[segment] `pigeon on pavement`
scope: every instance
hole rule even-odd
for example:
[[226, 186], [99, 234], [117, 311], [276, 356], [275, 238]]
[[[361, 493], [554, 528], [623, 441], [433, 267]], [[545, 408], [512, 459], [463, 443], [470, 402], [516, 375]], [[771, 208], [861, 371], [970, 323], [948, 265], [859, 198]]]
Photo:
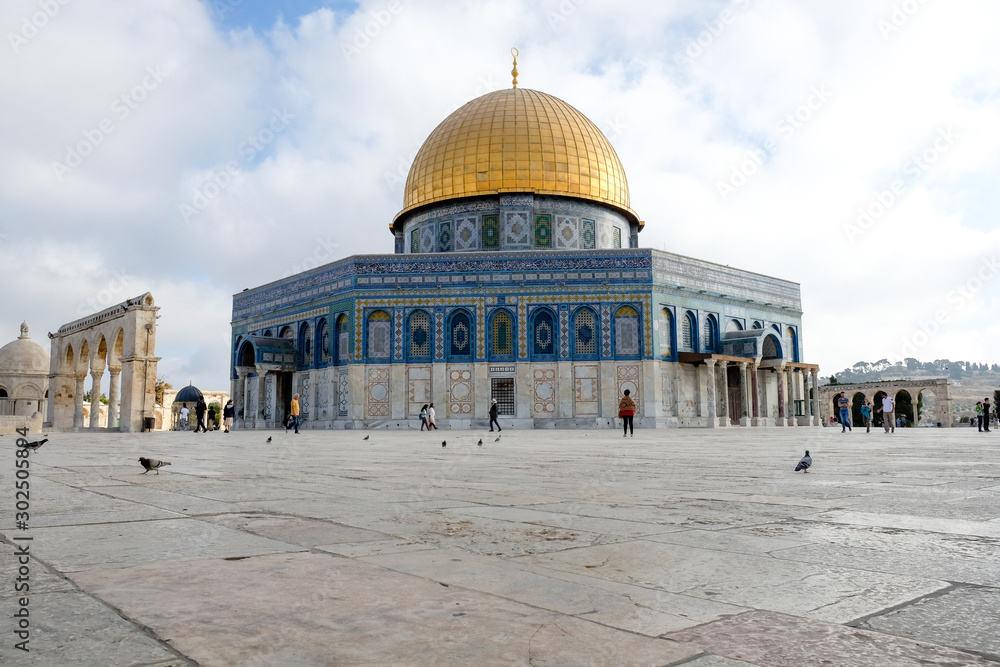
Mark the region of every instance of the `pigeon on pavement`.
[[812, 459], [810, 455], [808, 450], [806, 450], [805, 455], [798, 463], [795, 469], [796, 472], [801, 471], [800, 470], [807, 474], [809, 468], [812, 464]]
[[496, 439], [495, 438], [495, 442], [499, 442], [501, 438], [502, 437], [498, 435]]
[[162, 461], [144, 457], [140, 457], [138, 460], [145, 470], [142, 474], [145, 474], [151, 470], [156, 470], [158, 475], [158, 468], [167, 465], [171, 465], [171, 463], [167, 461]]
[[477, 444], [481, 447], [483, 444], [483, 440], [481, 439], [480, 438]]
[[447, 444], [446, 441], [442, 441], [442, 444], [441, 442], [442, 447], [446, 447]]
[[36, 441], [27, 443], [23, 446], [36, 451], [40, 447], [47, 442], [47, 438], [40, 441]]
[[364, 441], [368, 441], [370, 437], [370, 435], [366, 435], [363, 439]]
[[271, 444], [272, 440], [272, 436], [271, 438], [270, 435], [266, 441], [266, 444]]

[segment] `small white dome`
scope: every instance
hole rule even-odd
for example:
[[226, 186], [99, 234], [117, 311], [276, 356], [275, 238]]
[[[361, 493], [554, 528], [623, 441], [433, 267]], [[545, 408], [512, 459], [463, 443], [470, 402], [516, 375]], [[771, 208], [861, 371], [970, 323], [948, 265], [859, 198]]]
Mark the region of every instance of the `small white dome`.
[[49, 353], [41, 346], [29, 339], [27, 323], [22, 323], [21, 328], [21, 334], [19, 338], [0, 348], [0, 375], [15, 374], [38, 374], [47, 375], [50, 363]]

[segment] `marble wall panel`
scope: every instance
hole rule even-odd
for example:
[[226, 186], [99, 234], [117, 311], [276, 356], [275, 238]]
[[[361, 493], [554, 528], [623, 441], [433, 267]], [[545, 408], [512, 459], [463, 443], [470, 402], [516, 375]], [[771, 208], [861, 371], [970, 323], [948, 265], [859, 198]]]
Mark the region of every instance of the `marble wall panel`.
[[431, 366], [409, 366], [407, 370], [407, 381], [408, 415], [415, 415], [419, 413], [422, 406], [431, 402]]
[[539, 418], [552, 417], [556, 416], [556, 407], [557, 389], [556, 370], [552, 368], [534, 368], [533, 373], [533, 416]]
[[574, 364], [574, 392], [575, 412], [576, 416], [598, 416], [600, 411], [599, 374], [599, 365], [595, 364]]
[[388, 418], [390, 414], [391, 399], [390, 386], [390, 370], [389, 365], [383, 366], [371, 366], [367, 368], [366, 396], [367, 400], [367, 417], [374, 418]]
[[449, 398], [448, 405], [448, 417], [453, 418], [460, 418], [467, 419], [472, 417], [474, 413], [474, 381], [472, 367], [451, 366], [448, 375], [449, 380], [448, 393]]

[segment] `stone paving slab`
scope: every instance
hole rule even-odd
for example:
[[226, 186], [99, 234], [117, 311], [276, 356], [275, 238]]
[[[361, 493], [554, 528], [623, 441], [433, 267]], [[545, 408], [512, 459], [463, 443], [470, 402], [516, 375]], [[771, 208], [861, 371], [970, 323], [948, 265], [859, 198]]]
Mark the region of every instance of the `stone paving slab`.
[[698, 627], [667, 634], [668, 638], [681, 642], [694, 644], [711, 653], [765, 667], [920, 667], [974, 667], [997, 664], [969, 653], [924, 642], [917, 642], [878, 633], [771, 612], [754, 611]]
[[353, 544], [388, 540], [392, 537], [385, 534], [330, 522], [296, 517], [258, 514], [228, 514], [223, 516], [203, 517], [204, 521], [219, 524], [235, 530], [239, 530], [270, 539], [309, 548], [318, 546], [345, 543]]
[[448, 514], [455, 516], [472, 516], [531, 525], [538, 525], [626, 537], [635, 537], [655, 535], [680, 529], [674, 527], [667, 527], [656, 524], [645, 524], [637, 522], [581, 516], [574, 514], [549, 512], [526, 508], [496, 507], [474, 507], [449, 510]]
[[32, 554], [62, 572], [67, 573], [112, 566], [125, 567], [158, 562], [174, 562], [214, 557], [221, 558], [232, 558], [271, 553], [301, 550], [301, 547], [259, 537], [210, 523], [191, 519], [117, 523], [33, 529]]
[[640, 540], [626, 543], [591, 547], [525, 557], [519, 560], [536, 565], [610, 579], [615, 581], [708, 599], [739, 606], [765, 609], [843, 623], [945, 588], [947, 582], [836, 567], [819, 566], [751, 555], [730, 553]]
[[198, 561], [79, 573], [72, 576], [82, 588], [108, 601], [170, 641], [181, 652], [204, 665], [490, 665], [494, 664], [609, 665], [665, 665], [698, 655], [701, 651], [668, 640], [645, 637], [475, 592], [384, 569], [368, 563], [307, 553], [255, 557], [237, 561]]
[[799, 517], [805, 520], [863, 526], [874, 526], [950, 534], [1000, 538], [1000, 525], [990, 521], [971, 521], [955, 519], [945, 519], [925, 515], [895, 515], [864, 512], [838, 511]]
[[763, 555], [809, 545], [809, 539], [804, 536], [800, 539], [763, 536], [748, 533], [749, 528], [714, 531], [694, 529], [644, 536], [643, 539], [658, 542], [738, 553]]
[[944, 595], [930, 597], [912, 605], [867, 619], [860, 627], [909, 638], [923, 640], [988, 655], [991, 659], [1000, 661], [1000, 588], [986, 588], [962, 586], [948, 591]]

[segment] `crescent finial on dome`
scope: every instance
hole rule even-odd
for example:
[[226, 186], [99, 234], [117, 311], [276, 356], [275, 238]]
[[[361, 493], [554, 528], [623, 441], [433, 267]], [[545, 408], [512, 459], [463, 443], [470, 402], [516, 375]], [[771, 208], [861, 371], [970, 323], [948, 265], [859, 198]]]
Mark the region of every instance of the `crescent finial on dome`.
[[19, 339], [26, 339], [30, 338], [28, 334], [29, 329], [25, 320], [20, 326], [20, 334]]
[[513, 59], [513, 68], [511, 72], [513, 79], [513, 88], [517, 89], [518, 83], [517, 78], [519, 74], [517, 67], [517, 58], [519, 54], [517, 47], [512, 47], [511, 52]]

